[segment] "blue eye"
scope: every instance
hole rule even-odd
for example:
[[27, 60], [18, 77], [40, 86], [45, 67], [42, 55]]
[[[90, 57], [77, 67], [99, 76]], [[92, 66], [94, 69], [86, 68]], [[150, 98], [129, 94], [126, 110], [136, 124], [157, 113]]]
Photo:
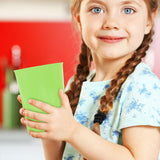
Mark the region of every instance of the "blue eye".
[[123, 8], [123, 13], [128, 14], [133, 14], [135, 11], [131, 8], [125, 8], [124, 10]]
[[98, 7], [95, 7], [91, 9], [92, 12], [97, 14], [102, 13], [103, 13], [103, 10], [102, 9]]

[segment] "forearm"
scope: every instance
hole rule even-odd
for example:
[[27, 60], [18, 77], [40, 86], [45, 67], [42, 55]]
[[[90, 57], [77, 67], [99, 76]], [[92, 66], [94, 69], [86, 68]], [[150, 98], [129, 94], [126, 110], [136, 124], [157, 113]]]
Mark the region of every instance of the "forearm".
[[61, 160], [62, 158], [63, 153], [65, 145], [65, 142], [56, 141], [50, 140], [42, 140], [43, 147], [45, 158], [45, 160]]
[[134, 160], [134, 159], [131, 153], [126, 147], [116, 144], [113, 143], [104, 139], [93, 132], [87, 128], [80, 124], [78, 124], [71, 137], [68, 142], [80, 153], [88, 160], [112, 160]]

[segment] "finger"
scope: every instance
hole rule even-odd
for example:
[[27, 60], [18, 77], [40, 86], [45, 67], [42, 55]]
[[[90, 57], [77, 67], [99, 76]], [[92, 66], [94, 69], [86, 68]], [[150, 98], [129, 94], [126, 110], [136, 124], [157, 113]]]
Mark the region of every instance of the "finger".
[[30, 104], [42, 110], [47, 113], [51, 113], [53, 109], [53, 107], [47, 104], [36, 100], [31, 99], [29, 100], [29, 104]]
[[64, 93], [62, 89], [61, 90], [60, 88], [59, 93], [61, 100], [61, 105], [64, 106], [70, 106], [69, 100], [67, 95]]
[[23, 116], [20, 120], [22, 124], [22, 125], [26, 125], [25, 122], [25, 118]]
[[48, 133], [46, 132], [36, 132], [30, 131], [29, 133], [32, 137], [36, 138], [40, 138], [43, 139], [48, 138]]
[[43, 114], [34, 112], [27, 110], [24, 111], [24, 116], [26, 116], [32, 119], [45, 122], [48, 122], [48, 115], [47, 114]]
[[20, 103], [22, 103], [21, 98], [20, 94], [19, 96], [18, 94], [17, 99]]
[[29, 120], [26, 119], [25, 122], [26, 125], [32, 128], [38, 129], [41, 130], [47, 130], [47, 124], [46, 123], [36, 122]]
[[25, 108], [24, 110], [24, 108], [20, 108], [19, 112], [23, 117], [24, 115]]

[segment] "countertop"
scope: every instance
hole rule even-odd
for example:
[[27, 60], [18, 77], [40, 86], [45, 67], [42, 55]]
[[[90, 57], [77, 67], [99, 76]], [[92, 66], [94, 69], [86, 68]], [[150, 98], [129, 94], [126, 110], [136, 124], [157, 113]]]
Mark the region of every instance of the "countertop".
[[42, 147], [41, 140], [39, 139], [34, 138], [29, 135], [28, 134], [26, 130], [27, 129], [22, 129], [6, 130], [0, 129], [0, 160], [38, 160], [45, 160], [43, 153], [43, 149]]

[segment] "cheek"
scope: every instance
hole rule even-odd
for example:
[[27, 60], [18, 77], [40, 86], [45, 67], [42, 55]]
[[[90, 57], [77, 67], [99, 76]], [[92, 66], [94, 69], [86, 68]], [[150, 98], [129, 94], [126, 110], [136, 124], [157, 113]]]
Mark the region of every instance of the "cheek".
[[83, 38], [87, 37], [86, 36], [87, 31], [88, 33], [88, 22], [84, 23], [85, 21], [84, 17], [82, 20], [81, 18], [81, 33]]
[[85, 22], [87, 23], [82, 24], [82, 30], [81, 34], [84, 41], [87, 45], [90, 45], [91, 40], [93, 37], [94, 31], [93, 26], [89, 25], [89, 22]]
[[86, 33], [85, 32], [89, 34], [91, 33], [94, 34], [101, 28], [101, 22], [102, 24], [101, 20], [95, 20], [95, 17], [84, 17], [81, 19], [82, 29], [82, 33]]
[[90, 33], [86, 24], [82, 26], [82, 30], [81, 34], [83, 41], [87, 44], [85, 45], [89, 44], [87, 42], [90, 36]]
[[138, 48], [141, 44], [144, 38], [145, 32], [145, 28], [144, 24], [141, 23], [143, 22], [139, 22], [140, 25], [132, 25], [129, 29], [129, 33], [131, 40], [130, 38], [131, 42], [131, 43], [135, 43], [133, 45], [135, 44], [137, 47]]
[[87, 17], [83, 19], [82, 20], [82, 34], [89, 35], [87, 36], [92, 36], [92, 37], [97, 35], [100, 30], [101, 30], [102, 20], [100, 18], [97, 20], [96, 21], [94, 16], [94, 18], [92, 17], [87, 18]]

